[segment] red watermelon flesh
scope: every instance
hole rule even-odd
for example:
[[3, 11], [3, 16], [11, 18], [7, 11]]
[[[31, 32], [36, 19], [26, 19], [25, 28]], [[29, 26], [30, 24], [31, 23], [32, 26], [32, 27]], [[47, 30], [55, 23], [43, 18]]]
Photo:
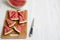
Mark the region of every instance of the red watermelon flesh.
[[9, 11], [9, 16], [11, 20], [18, 20], [19, 18], [18, 19], [18, 15], [17, 11], [15, 11], [9, 10], [8, 13]]
[[26, 22], [23, 17], [19, 16], [19, 23], [25, 23]]
[[26, 2], [26, 0], [8, 0], [11, 5], [17, 7], [23, 6]]
[[24, 11], [18, 11], [19, 15], [23, 17], [24, 17], [24, 13], [25, 15]]
[[6, 19], [7, 22], [9, 27], [12, 27], [16, 22], [13, 21], [9, 19]]
[[4, 35], [6, 35], [12, 32], [13, 30], [6, 25], [4, 27]]
[[25, 13], [24, 11], [18, 11], [19, 17], [19, 23], [25, 23], [26, 22]]
[[21, 24], [21, 25], [14, 26], [14, 28], [17, 32], [21, 33], [21, 32], [24, 28], [25, 24]]

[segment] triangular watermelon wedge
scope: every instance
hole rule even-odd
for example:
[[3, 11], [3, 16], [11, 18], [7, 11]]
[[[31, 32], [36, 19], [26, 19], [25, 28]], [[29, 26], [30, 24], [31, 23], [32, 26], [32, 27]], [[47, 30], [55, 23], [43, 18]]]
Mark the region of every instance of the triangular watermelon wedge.
[[28, 21], [23, 18], [25, 17], [19, 16], [19, 23], [24, 23]]
[[9, 16], [11, 20], [18, 20], [19, 18], [18, 19], [18, 14], [16, 10], [8, 10]]
[[9, 27], [6, 25], [5, 24], [4, 28], [3, 32], [4, 30], [4, 35], [10, 34], [13, 30], [13, 29]]
[[21, 24], [21, 25], [14, 26], [14, 28], [18, 33], [22, 33], [21, 32], [24, 28], [25, 24]]
[[25, 16], [26, 16], [25, 13], [26, 15], [25, 11], [26, 10], [22, 11], [18, 11], [19, 17], [19, 23], [23, 23], [27, 22], [27, 20]]
[[13, 21], [7, 18], [6, 19], [7, 23], [9, 27], [12, 27], [16, 22]]

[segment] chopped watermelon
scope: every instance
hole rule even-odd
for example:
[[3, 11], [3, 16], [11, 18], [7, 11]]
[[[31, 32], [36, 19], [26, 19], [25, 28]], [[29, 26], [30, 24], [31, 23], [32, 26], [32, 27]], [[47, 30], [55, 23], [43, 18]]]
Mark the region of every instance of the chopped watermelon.
[[21, 25], [14, 26], [14, 28], [18, 33], [22, 33], [21, 32], [24, 28], [25, 24], [21, 24]]
[[11, 28], [6, 25], [4, 27], [4, 35], [10, 34], [13, 30], [11, 29], [13, 28]]
[[25, 18], [26, 14], [25, 16], [25, 11], [18, 11], [19, 17], [19, 23], [23, 23], [27, 22], [27, 19]]
[[9, 11], [9, 16], [11, 20], [18, 20], [19, 18], [18, 19], [18, 14], [16, 10], [9, 10], [8, 13]]
[[7, 18], [6, 20], [8, 24], [9, 27], [12, 27], [16, 22], [13, 21]]

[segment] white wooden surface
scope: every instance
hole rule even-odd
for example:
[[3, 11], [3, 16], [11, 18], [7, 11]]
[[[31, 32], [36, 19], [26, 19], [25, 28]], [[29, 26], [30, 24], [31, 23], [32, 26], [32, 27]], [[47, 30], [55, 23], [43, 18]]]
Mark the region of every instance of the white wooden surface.
[[[25, 8], [29, 10], [28, 33], [29, 33], [30, 26], [33, 16], [35, 17], [35, 24], [34, 24], [35, 26], [34, 25], [33, 36], [30, 38], [27, 36], [27, 38], [26, 39], [23, 39], [23, 40], [60, 40], [60, 0], [28, 0], [29, 2], [26, 4], [30, 6], [25, 6]], [[2, 29], [2, 26], [3, 26], [4, 16], [5, 16], [5, 13], [7, 9], [12, 9], [6, 5], [5, 2], [3, 0], [0, 0], [0, 26], [1, 28], [0, 28], [0, 33]], [[31, 6], [29, 4], [31, 3], [31, 1], [32, 1], [32, 9], [31, 9]], [[2, 40], [12, 40], [12, 39], [2, 39]], [[17, 40], [17, 39], [13, 39], [13, 40]], [[19, 38], [18, 40], [20, 40]], [[22, 40], [22, 39], [21, 39]]]

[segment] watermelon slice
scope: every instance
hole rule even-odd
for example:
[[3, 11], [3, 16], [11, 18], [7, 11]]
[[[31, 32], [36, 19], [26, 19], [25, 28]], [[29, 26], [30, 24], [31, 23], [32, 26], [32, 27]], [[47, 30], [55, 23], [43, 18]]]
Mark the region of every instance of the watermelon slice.
[[10, 10], [8, 11], [10, 19], [13, 20], [18, 20], [19, 18], [18, 19], [18, 14], [16, 10]]
[[7, 22], [9, 27], [11, 27], [17, 22], [11, 21], [13, 20], [6, 19]]
[[26, 0], [8, 0], [8, 3], [12, 6], [16, 8], [21, 7], [26, 3]]
[[9, 27], [6, 25], [4, 27], [4, 35], [10, 34], [13, 30]]
[[25, 11], [18, 11], [19, 17], [19, 23], [23, 23], [27, 22], [27, 20], [25, 16], [26, 16], [25, 13]]
[[14, 26], [14, 28], [18, 33], [22, 33], [21, 32], [24, 28], [25, 24], [21, 24], [21, 25]]

